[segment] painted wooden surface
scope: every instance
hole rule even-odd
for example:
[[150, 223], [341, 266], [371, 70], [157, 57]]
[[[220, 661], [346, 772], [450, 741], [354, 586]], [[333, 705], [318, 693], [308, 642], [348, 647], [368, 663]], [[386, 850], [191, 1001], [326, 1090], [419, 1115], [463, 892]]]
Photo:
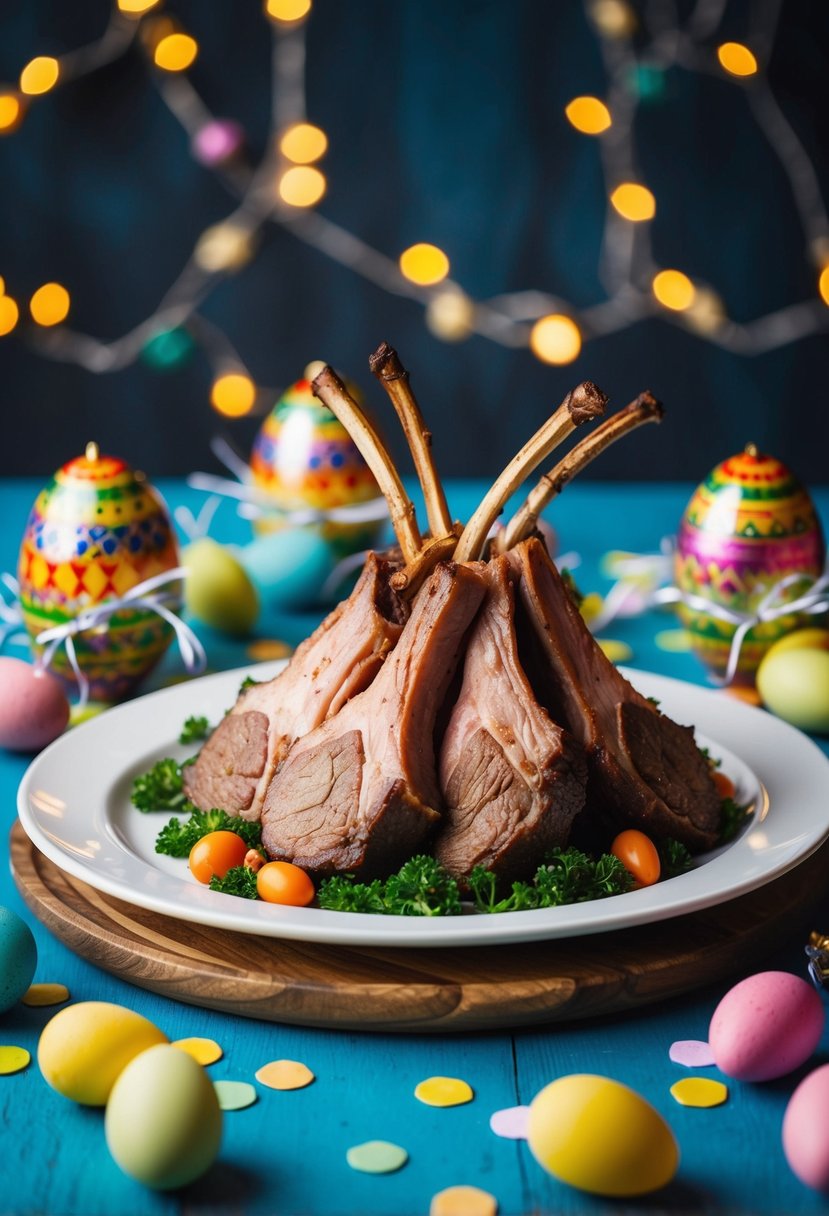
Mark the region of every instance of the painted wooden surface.
[[[473, 1183], [497, 1195], [502, 1216], [619, 1212], [781, 1214], [826, 1212], [825, 1200], [801, 1186], [787, 1168], [780, 1145], [780, 1126], [787, 1099], [802, 1072], [765, 1085], [730, 1083], [729, 1101], [714, 1111], [679, 1108], [669, 1094], [670, 1085], [687, 1071], [668, 1061], [668, 1046], [679, 1038], [705, 1038], [712, 1011], [732, 981], [753, 970], [778, 967], [805, 975], [804, 945], [812, 928], [829, 931], [829, 891], [824, 880], [802, 867], [803, 886], [815, 885], [816, 911], [795, 913], [758, 957], [735, 957], [732, 975], [714, 980], [703, 970], [693, 990], [632, 1010], [516, 1030], [437, 1034], [314, 1028], [242, 1018], [153, 994], [95, 965], [63, 945], [27, 908], [6, 865], [0, 868], [0, 902], [18, 912], [32, 927], [40, 951], [36, 980], [67, 983], [73, 1000], [109, 1000], [131, 1006], [155, 1021], [172, 1038], [203, 1034], [219, 1040], [225, 1057], [209, 1069], [211, 1077], [249, 1080], [268, 1059], [304, 1060], [318, 1078], [308, 1089], [283, 1094], [259, 1088], [256, 1105], [227, 1115], [220, 1160], [203, 1180], [179, 1194], [157, 1196], [123, 1176], [106, 1151], [101, 1112], [77, 1107], [47, 1088], [34, 1061], [23, 1073], [0, 1079], [3, 1122], [0, 1212], [61, 1216], [176, 1216], [195, 1213], [242, 1213], [246, 1216], [427, 1216], [431, 1195], [451, 1184]], [[682, 1156], [678, 1178], [660, 1194], [636, 1206], [595, 1199], [565, 1187], [543, 1173], [524, 1144], [496, 1138], [487, 1125], [494, 1110], [528, 1101], [549, 1081], [570, 1072], [598, 1072], [634, 1086], [666, 1116], [678, 1138]], [[609, 547], [652, 552], [674, 528], [692, 487], [572, 486], [558, 503], [554, 517], [563, 548], [585, 555], [578, 581], [588, 590], [602, 587], [595, 561]], [[671, 617], [660, 615], [616, 625], [607, 633], [632, 645], [635, 665], [702, 683], [702, 673], [690, 655], [667, 655], [654, 644], [658, 630], [672, 626]], [[12, 570], [19, 536], [38, 485], [9, 483], [0, 486], [0, 570]], [[410, 1161], [399, 1173], [381, 1178], [355, 1174], [344, 1161], [348, 1147], [373, 1138], [393, 1140], [408, 1149]], [[437, 1074], [463, 1077], [475, 1088], [474, 1102], [447, 1111], [426, 1107], [412, 1096], [418, 1080]], [[40, 1031], [54, 1011], [16, 1006], [0, 1018], [0, 1042], [20, 1044], [35, 1053]], [[4, 841], [13, 825], [15, 789], [26, 767], [26, 758], [0, 753], [0, 801]], [[313, 621], [310, 615], [266, 621], [259, 636], [298, 640]], [[237, 666], [248, 660], [243, 648], [204, 633], [213, 667]], [[468, 514], [476, 494], [464, 487], [450, 487], [450, 505], [456, 515]], [[244, 539], [229, 511], [217, 520], [218, 539]], [[684, 950], [679, 921], [664, 960], [679, 968]], [[169, 502], [196, 505], [198, 497], [173, 483], [163, 487]], [[811, 1064], [829, 1060], [829, 1032]], [[778, 906], [771, 891], [765, 913], [773, 926]], [[618, 942], [608, 933], [605, 946], [612, 965]], [[829, 492], [817, 496], [825, 520], [829, 512]]]

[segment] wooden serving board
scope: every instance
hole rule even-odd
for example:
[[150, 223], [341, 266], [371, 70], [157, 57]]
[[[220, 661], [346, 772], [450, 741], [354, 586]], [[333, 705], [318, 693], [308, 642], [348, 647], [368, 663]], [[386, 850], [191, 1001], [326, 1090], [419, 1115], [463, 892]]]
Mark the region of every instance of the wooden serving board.
[[491, 1029], [577, 1019], [623, 1011], [750, 971], [758, 959], [769, 960], [802, 918], [805, 945], [809, 927], [805, 922], [829, 876], [829, 844], [792, 871], [757, 891], [699, 913], [625, 931], [521, 945], [438, 949], [361, 948], [300, 943], [231, 932], [181, 921], [130, 905], [100, 892], [69, 875], [43, 857], [16, 822], [10, 837], [12, 871], [20, 892], [33, 913], [72, 951], [128, 982], [182, 1002], [258, 1019], [309, 1026], [370, 1031], [446, 1032]]

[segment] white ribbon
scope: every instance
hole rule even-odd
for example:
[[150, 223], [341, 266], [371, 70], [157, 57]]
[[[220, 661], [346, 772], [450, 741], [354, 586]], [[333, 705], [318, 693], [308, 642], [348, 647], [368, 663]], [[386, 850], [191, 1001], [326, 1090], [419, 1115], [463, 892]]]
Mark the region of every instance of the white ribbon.
[[185, 578], [189, 571], [184, 567], [176, 567], [137, 584], [121, 597], [106, 600], [58, 626], [51, 627], [37, 634], [33, 641], [44, 649], [34, 664], [45, 669], [50, 665], [58, 649], [63, 646], [78, 685], [79, 693], [78, 708], [83, 708], [88, 700], [89, 683], [79, 664], [73, 638], [81, 634], [98, 628], [116, 613], [125, 609], [139, 609], [157, 614], [172, 627], [187, 674], [197, 674], [204, 670], [206, 663], [206, 653], [200, 641], [190, 627], [164, 602], [171, 597], [153, 594], [169, 583]]
[[0, 581], [11, 594], [12, 598], [11, 602], [7, 602], [1, 593], [0, 596], [0, 647], [1, 651], [7, 639], [17, 633], [25, 633], [25, 626], [18, 600], [19, 594], [19, 583], [10, 573], [3, 573], [0, 577]]

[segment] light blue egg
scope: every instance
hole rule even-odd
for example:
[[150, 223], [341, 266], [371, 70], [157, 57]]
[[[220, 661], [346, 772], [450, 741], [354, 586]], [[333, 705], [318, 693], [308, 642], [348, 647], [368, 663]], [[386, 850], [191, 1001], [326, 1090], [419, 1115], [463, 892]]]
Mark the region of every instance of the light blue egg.
[[37, 951], [34, 936], [24, 921], [14, 912], [0, 905], [0, 1013], [5, 1012], [18, 1002], [28, 989], [34, 976], [37, 962]]
[[262, 604], [278, 610], [307, 607], [320, 603], [323, 585], [333, 569], [337, 559], [330, 545], [315, 528], [289, 528], [260, 536], [245, 547], [238, 550], [238, 557], [258, 591]]

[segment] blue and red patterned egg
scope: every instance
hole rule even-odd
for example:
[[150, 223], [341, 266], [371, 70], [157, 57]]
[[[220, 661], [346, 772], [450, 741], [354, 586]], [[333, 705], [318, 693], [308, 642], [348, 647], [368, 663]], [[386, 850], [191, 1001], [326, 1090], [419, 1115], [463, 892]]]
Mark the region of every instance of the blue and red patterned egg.
[[[21, 545], [18, 568], [20, 606], [36, 655], [45, 648], [35, 640], [44, 631], [65, 625], [108, 601], [119, 599], [138, 585], [179, 565], [174, 532], [165, 506], [147, 481], [120, 459], [99, 454], [96, 445], [89, 444], [85, 454], [65, 464], [39, 494], [28, 518]], [[160, 659], [173, 637], [171, 625], [148, 607], [122, 607], [95, 627], [72, 638], [80, 670], [88, 682], [89, 697], [110, 702], [128, 695]], [[72, 688], [77, 682], [64, 645], [58, 645], [49, 661], [50, 670]], [[180, 584], [168, 584], [164, 589], [166, 606], [176, 612], [180, 607]]]
[[[751, 444], [746, 450], [720, 463], [695, 490], [681, 520], [675, 566], [675, 583], [680, 590], [716, 606], [751, 615], [771, 589], [792, 574], [804, 575], [782, 593], [788, 601], [803, 593], [822, 572], [826, 554], [824, 534], [810, 494], [781, 461], [761, 454]], [[679, 614], [689, 632], [694, 650], [713, 675], [725, 675], [736, 625], [719, 618], [704, 608], [681, 604]], [[741, 648], [735, 683], [750, 684], [766, 650], [778, 639], [807, 621], [803, 616], [790, 613], [756, 625], [748, 631]]]

